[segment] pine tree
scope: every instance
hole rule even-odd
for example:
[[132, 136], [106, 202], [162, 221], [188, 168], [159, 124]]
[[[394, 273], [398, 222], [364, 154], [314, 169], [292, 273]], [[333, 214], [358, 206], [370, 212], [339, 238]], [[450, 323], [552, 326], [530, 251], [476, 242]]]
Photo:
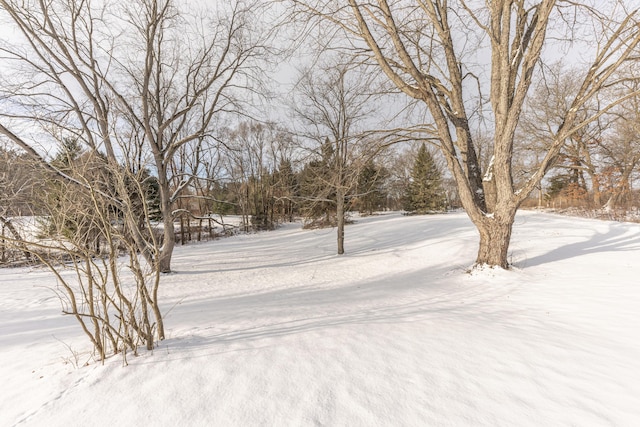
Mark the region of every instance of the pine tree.
[[280, 161], [278, 169], [274, 173], [274, 187], [275, 206], [276, 212], [280, 219], [292, 222], [296, 208], [294, 199], [299, 189], [296, 175], [293, 169], [291, 159], [285, 158]]
[[356, 190], [356, 200], [355, 207], [360, 213], [371, 214], [376, 210], [384, 209], [387, 195], [384, 185], [388, 175], [387, 171], [384, 168], [377, 165], [370, 159], [360, 171], [358, 177], [358, 182]]
[[442, 186], [442, 179], [441, 174], [436, 165], [432, 156], [423, 143], [417, 154], [411, 173], [411, 179], [407, 186], [406, 190], [404, 207], [407, 212], [418, 214], [442, 211], [446, 209], [446, 200]]
[[336, 207], [335, 199], [337, 201], [335, 178], [333, 168], [335, 160], [335, 151], [330, 140], [327, 138], [320, 148], [321, 157], [311, 161], [305, 165], [299, 176], [300, 194], [302, 201], [300, 204], [301, 213], [305, 218], [313, 220], [312, 226], [320, 226], [335, 225]]
[[83, 153], [82, 146], [78, 140], [69, 138], [65, 138], [61, 143], [60, 149], [52, 161], [51, 164], [57, 168], [65, 172], [69, 172], [71, 170], [73, 165]]

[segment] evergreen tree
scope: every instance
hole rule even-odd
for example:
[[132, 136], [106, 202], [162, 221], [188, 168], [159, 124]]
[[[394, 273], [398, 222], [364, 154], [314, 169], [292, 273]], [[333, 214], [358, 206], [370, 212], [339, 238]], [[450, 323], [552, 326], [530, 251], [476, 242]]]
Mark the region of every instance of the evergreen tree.
[[384, 209], [386, 204], [387, 193], [384, 185], [389, 173], [382, 167], [377, 166], [372, 160], [369, 160], [360, 171], [358, 177], [358, 184], [356, 190], [356, 200], [355, 207], [362, 213], [371, 214], [375, 211]]
[[290, 159], [285, 158], [280, 161], [278, 169], [274, 174], [274, 179], [275, 187], [274, 192], [276, 213], [281, 220], [292, 222], [295, 211], [295, 204], [294, 199], [297, 194], [298, 187], [297, 178]]
[[320, 148], [321, 157], [306, 164], [299, 176], [300, 196], [302, 200], [300, 204], [301, 214], [305, 217], [314, 221], [321, 220], [317, 225], [335, 225], [334, 222], [336, 211], [335, 201], [337, 197], [335, 185], [336, 178], [332, 169], [335, 159], [335, 151], [328, 137]]
[[69, 138], [65, 138], [61, 143], [60, 149], [52, 161], [51, 164], [57, 168], [67, 172], [71, 169], [73, 165], [83, 153], [82, 146], [78, 140]]
[[[162, 218], [160, 199], [160, 190], [157, 177], [153, 176], [148, 169], [143, 169], [137, 178], [141, 180], [141, 188], [144, 192], [149, 216], [149, 220], [161, 222]], [[143, 206], [141, 202], [137, 207], [140, 215], [143, 215]]]
[[422, 214], [432, 212], [442, 211], [446, 209], [446, 200], [442, 186], [442, 179], [441, 174], [436, 165], [432, 156], [423, 143], [417, 154], [411, 173], [411, 179], [407, 186], [406, 190], [404, 207], [407, 212], [418, 214]]

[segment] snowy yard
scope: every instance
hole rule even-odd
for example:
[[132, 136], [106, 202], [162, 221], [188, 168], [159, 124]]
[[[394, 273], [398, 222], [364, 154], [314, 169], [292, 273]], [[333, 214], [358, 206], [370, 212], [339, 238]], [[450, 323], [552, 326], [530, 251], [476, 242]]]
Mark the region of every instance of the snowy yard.
[[122, 367], [122, 358], [112, 357], [103, 366], [90, 359], [89, 344], [73, 318], [60, 315], [60, 305], [50, 288], [56, 282], [45, 269], [0, 269], [0, 426], [316, 426], [524, 426], [528, 425], [631, 426], [640, 424], [640, 225], [572, 218], [524, 211], [517, 216], [511, 250], [514, 270], [465, 273], [475, 258], [478, 236], [464, 213], [407, 217], [394, 214], [363, 218], [346, 228], [346, 256], [335, 256], [335, 229], [303, 231], [299, 225], [287, 225], [277, 231], [241, 236], [177, 248], [174, 258], [175, 273], [164, 277], [161, 289], [168, 338], [153, 352], [129, 357], [129, 366]]

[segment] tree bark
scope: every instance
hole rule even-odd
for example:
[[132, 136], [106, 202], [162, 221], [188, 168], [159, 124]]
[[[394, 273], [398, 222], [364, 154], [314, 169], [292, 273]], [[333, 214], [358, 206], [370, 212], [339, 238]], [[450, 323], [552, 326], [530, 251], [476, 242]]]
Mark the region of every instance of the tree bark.
[[344, 227], [345, 221], [344, 214], [345, 216], [344, 207], [344, 197], [345, 199], [344, 190], [340, 187], [337, 191], [336, 209], [337, 221], [337, 253], [340, 255], [344, 254]]
[[173, 221], [164, 221], [164, 228], [163, 237], [164, 239], [159, 253], [157, 257], [157, 262], [158, 268], [160, 273], [167, 273], [171, 272], [171, 263], [172, 255], [175, 244], [175, 231]]
[[515, 214], [515, 209], [514, 212], [506, 218], [500, 219], [493, 217], [488, 217], [479, 224], [477, 226], [480, 236], [479, 248], [475, 266], [489, 265], [490, 266], [498, 266], [505, 269], [509, 268], [508, 257], [508, 248], [509, 248]]
[[[160, 273], [167, 273], [171, 272], [171, 261], [176, 239], [174, 221], [174, 216], [172, 211], [171, 190], [169, 181], [167, 178], [169, 175], [166, 169], [160, 169], [158, 176], [158, 184], [160, 199], [160, 208], [163, 226], [163, 241], [156, 258], [157, 266]], [[157, 164], [163, 165], [162, 157], [157, 152], [154, 156]], [[181, 234], [184, 232], [184, 227], [181, 227]], [[181, 237], [184, 243], [184, 233]]]
[[602, 195], [600, 187], [600, 180], [598, 174], [589, 170], [589, 174], [592, 182], [593, 197], [594, 207], [599, 209], [602, 205]]

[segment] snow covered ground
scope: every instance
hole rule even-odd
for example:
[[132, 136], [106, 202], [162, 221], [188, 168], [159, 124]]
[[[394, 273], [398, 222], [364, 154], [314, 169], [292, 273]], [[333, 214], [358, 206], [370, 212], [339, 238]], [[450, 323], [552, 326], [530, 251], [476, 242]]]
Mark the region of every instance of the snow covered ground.
[[525, 426], [529, 425], [640, 426], [640, 225], [571, 218], [525, 211], [518, 215], [511, 250], [514, 270], [465, 273], [475, 258], [477, 234], [464, 213], [407, 217], [394, 214], [363, 218], [346, 228], [346, 256], [335, 256], [335, 230], [302, 231], [299, 225], [288, 225], [278, 230], [178, 248], [174, 258], [175, 273], [164, 277], [162, 294], [168, 338], [154, 351], [130, 358], [127, 368], [117, 356], [100, 365], [88, 354], [89, 344], [72, 318], [61, 316], [59, 303], [49, 288], [56, 284], [46, 269], [0, 269], [0, 426], [315, 426]]

